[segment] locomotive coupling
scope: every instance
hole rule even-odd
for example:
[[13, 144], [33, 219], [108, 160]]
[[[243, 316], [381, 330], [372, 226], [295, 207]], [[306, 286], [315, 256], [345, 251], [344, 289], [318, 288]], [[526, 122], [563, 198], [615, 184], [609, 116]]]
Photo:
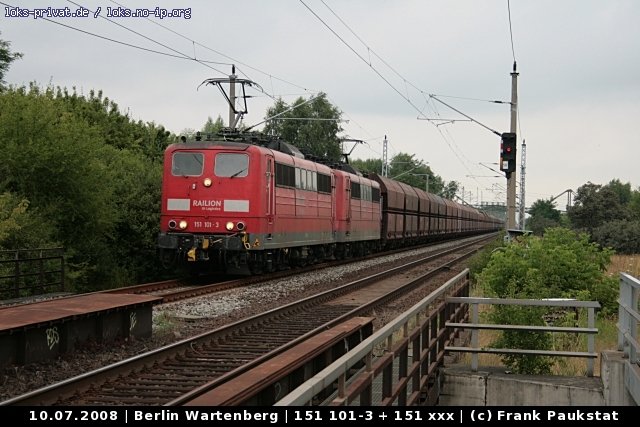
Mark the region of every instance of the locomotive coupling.
[[248, 235], [244, 232], [241, 232], [241, 239], [245, 249], [248, 250], [252, 249], [251, 248], [251, 244], [250, 244]]
[[196, 260], [196, 252], [197, 248], [193, 247], [187, 253], [187, 260], [190, 262], [195, 262]]

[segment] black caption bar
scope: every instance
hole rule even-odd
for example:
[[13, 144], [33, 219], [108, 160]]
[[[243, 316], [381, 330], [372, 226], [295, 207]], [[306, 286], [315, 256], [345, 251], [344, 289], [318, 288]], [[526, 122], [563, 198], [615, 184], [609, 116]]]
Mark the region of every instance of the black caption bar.
[[177, 407], [173, 408], [137, 407], [7, 407], [0, 409], [3, 416], [16, 421], [11, 425], [32, 426], [68, 425], [129, 424], [138, 425], [155, 423], [188, 425], [256, 423], [263, 424], [350, 423], [367, 424], [421, 424], [426, 422], [451, 425], [465, 423], [484, 424], [523, 422], [528, 423], [545, 423], [559, 421], [564, 425], [575, 424], [621, 424], [630, 422], [640, 415], [639, 407], [364, 407], [245, 407]]

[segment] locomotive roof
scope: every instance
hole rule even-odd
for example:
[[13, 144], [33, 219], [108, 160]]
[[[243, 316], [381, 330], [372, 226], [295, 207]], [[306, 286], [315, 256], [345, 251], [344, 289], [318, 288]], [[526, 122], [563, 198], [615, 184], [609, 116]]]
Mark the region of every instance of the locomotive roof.
[[190, 141], [182, 142], [171, 144], [167, 149], [191, 148], [198, 149], [209, 149], [214, 147], [218, 147], [222, 146], [226, 148], [239, 150], [242, 151], [247, 149], [252, 144], [234, 142], [221, 140], [217, 140], [199, 141], [192, 140]]
[[268, 135], [258, 132], [242, 132], [225, 128], [215, 135], [206, 135], [205, 140], [199, 132], [196, 133], [195, 139], [189, 140], [182, 135], [180, 144], [187, 145], [191, 148], [198, 148], [203, 149], [210, 148], [214, 146], [221, 146], [231, 149], [246, 150], [250, 145], [258, 146], [281, 152], [303, 159], [306, 158], [298, 148], [290, 144], [285, 142], [278, 137]]
[[245, 150], [252, 145], [258, 146], [291, 155], [297, 158], [304, 159], [325, 165], [335, 170], [340, 170], [360, 176], [363, 176], [361, 172], [348, 163], [332, 161], [311, 155], [305, 155], [295, 146], [282, 140], [278, 137], [264, 134], [259, 132], [240, 132], [234, 129], [223, 128], [217, 135], [207, 135], [205, 140], [198, 131], [195, 138], [188, 140], [183, 136], [181, 142], [170, 145], [168, 149], [184, 148], [207, 149], [221, 146], [230, 149]]

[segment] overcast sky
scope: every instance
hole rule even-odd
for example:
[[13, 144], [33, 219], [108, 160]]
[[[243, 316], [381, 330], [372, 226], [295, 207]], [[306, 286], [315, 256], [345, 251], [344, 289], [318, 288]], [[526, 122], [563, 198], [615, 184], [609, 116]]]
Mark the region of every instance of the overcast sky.
[[[190, 8], [190, 18], [166, 18], [107, 17], [108, 10], [120, 7], [110, 0], [78, 0], [74, 2], [91, 10], [88, 17], [51, 18], [59, 23], [115, 40], [177, 56], [217, 62], [204, 64], [132, 48], [30, 16], [8, 18], [6, 4], [23, 8], [79, 8], [75, 3], [58, 0], [21, 2], [1, 0], [0, 38], [10, 42], [13, 50], [25, 55], [13, 64], [5, 79], [10, 84], [25, 85], [33, 81], [43, 85], [74, 87], [83, 93], [99, 88], [134, 118], [161, 124], [173, 132], [201, 128], [209, 116], [228, 118], [228, 108], [216, 87], [197, 87], [205, 78], [226, 77], [235, 63], [239, 77], [254, 80], [271, 96], [282, 96], [287, 103], [322, 90], [343, 113], [344, 136], [368, 141], [354, 149], [354, 158], [381, 158], [383, 136], [388, 135], [390, 157], [399, 152], [415, 154], [446, 180], [457, 180], [464, 188], [466, 201], [505, 201], [506, 178], [495, 178], [500, 139], [481, 125], [466, 121], [442, 124], [420, 118], [466, 119], [441, 103], [429, 98], [430, 93], [496, 132], [509, 132], [509, 104], [492, 104], [483, 100], [510, 101], [514, 52], [519, 74], [519, 148], [524, 137], [527, 147], [526, 176], [527, 204], [577, 188], [589, 181], [603, 185], [616, 178], [640, 187], [640, 138], [637, 130], [640, 114], [640, 1], [554, 0], [408, 0], [388, 1], [366, 0], [176, 1], [117, 1], [128, 8]], [[273, 99], [252, 88], [244, 123], [250, 125], [261, 122]], [[512, 13], [513, 51], [510, 39], [508, 4]], [[563, 208], [567, 198], [562, 197], [558, 206]]]

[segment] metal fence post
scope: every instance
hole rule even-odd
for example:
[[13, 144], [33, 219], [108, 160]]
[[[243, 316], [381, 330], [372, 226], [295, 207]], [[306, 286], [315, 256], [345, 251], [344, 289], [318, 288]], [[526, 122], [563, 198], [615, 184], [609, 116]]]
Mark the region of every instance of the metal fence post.
[[628, 291], [631, 287], [626, 285], [624, 280], [624, 276], [620, 275], [619, 296], [619, 310], [618, 321], [619, 325], [618, 330], [618, 351], [624, 352], [626, 357], [624, 333], [628, 331], [628, 326], [629, 322], [627, 313], [623, 306], [628, 304], [631, 295], [627, 296]]
[[[479, 322], [479, 303], [471, 303], [471, 323], [476, 324]], [[471, 344], [473, 348], [478, 348], [479, 344], [479, 330], [474, 328], [471, 333]], [[479, 354], [475, 351], [472, 355], [471, 369], [475, 372], [478, 370], [479, 358]]]
[[14, 272], [15, 276], [14, 281], [14, 297], [17, 298], [19, 297], [20, 283], [20, 269], [19, 250], [16, 250], [14, 260], [15, 258], [15, 263]]
[[[595, 334], [588, 334], [587, 339], [587, 350], [590, 354], [595, 352]], [[589, 306], [588, 311], [588, 328], [595, 328], [595, 308]], [[594, 359], [588, 357], [587, 362], [587, 376], [592, 377], [594, 372]]]
[[60, 267], [61, 275], [61, 283], [60, 288], [61, 286], [61, 292], [63, 292], [66, 290], [65, 283], [65, 257], [64, 259], [65, 252], [63, 247], [60, 258], [61, 268]]
[[[631, 290], [631, 302], [630, 306], [637, 314], [640, 294], [640, 290], [632, 286], [628, 286]], [[629, 316], [629, 333], [632, 338], [638, 340], [638, 322], [634, 317]], [[635, 346], [629, 345], [629, 358], [632, 363], [638, 363], [638, 356], [637, 351]]]
[[46, 289], [45, 273], [44, 268], [45, 270], [43, 256], [44, 258], [43, 252], [41, 249], [40, 251], [38, 263], [39, 273], [38, 278], [39, 276], [39, 285], [40, 293], [44, 293]]

